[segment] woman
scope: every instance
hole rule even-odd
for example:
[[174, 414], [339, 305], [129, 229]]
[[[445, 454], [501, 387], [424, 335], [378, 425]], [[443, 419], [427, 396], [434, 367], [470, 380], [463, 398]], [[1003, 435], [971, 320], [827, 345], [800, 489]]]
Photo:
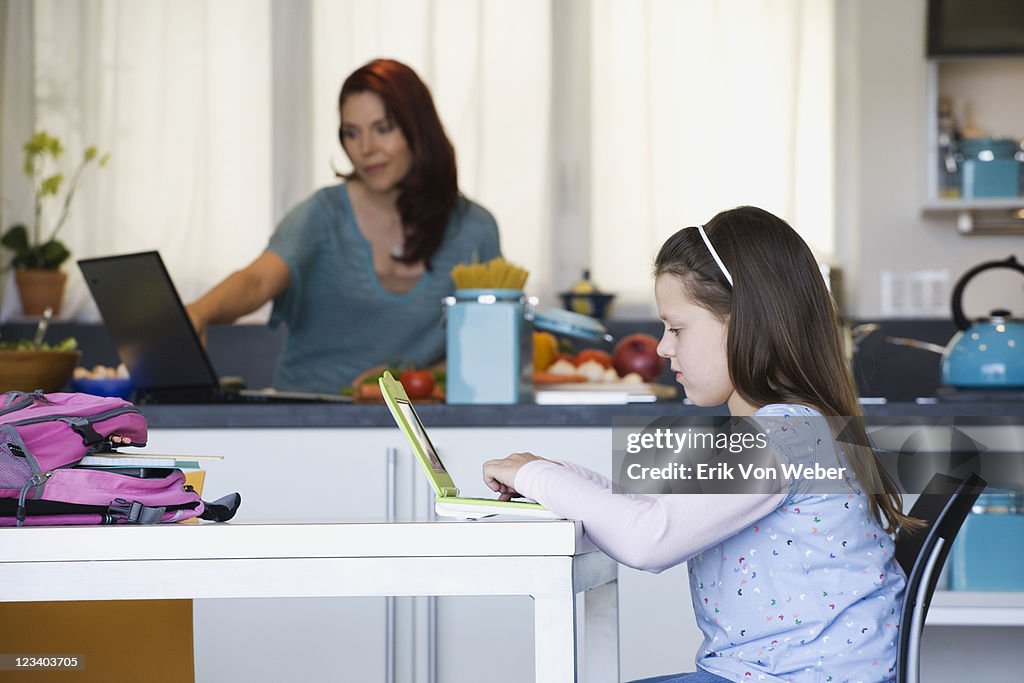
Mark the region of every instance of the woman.
[[497, 227], [490, 212], [459, 194], [454, 150], [439, 119], [430, 92], [411, 68], [394, 60], [377, 59], [348, 76], [339, 94], [340, 142], [354, 168], [343, 183], [320, 190], [291, 210], [278, 225], [266, 250], [247, 267], [231, 275], [186, 309], [201, 337], [212, 323], [229, 323], [273, 300], [270, 325], [287, 324], [289, 334], [276, 368], [274, 386], [279, 390], [337, 392], [368, 367], [399, 361], [423, 367], [442, 358], [445, 338], [440, 323], [442, 298], [454, 291], [449, 272], [456, 263], [486, 260], [501, 255]]
[[521, 494], [568, 518], [581, 520], [588, 537], [607, 553], [628, 566], [657, 572], [688, 560], [692, 603], [705, 639], [695, 660], [697, 672], [652, 678], [650, 683], [681, 683], [861, 681], [875, 683], [894, 680], [897, 626], [905, 579], [894, 557], [893, 532], [922, 525], [902, 514], [900, 494], [872, 452], [839, 443], [834, 426], [861, 414], [853, 381], [845, 362], [837, 315], [809, 248], [787, 223], [760, 208], [742, 207], [717, 214], [706, 226], [682, 229], [666, 241], [655, 262], [655, 296], [666, 331], [658, 347], [695, 406], [726, 405], [732, 416], [748, 416], [766, 428], [768, 451], [786, 465], [845, 467], [846, 477], [831, 484], [795, 480], [768, 492], [647, 495], [614, 493], [610, 480], [585, 468], [521, 453], [484, 464], [484, 481], [504, 498]]

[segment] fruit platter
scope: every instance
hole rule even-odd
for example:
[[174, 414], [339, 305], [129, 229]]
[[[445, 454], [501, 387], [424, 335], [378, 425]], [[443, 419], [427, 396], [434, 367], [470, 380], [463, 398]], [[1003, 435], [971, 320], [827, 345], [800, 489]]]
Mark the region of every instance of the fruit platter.
[[665, 368], [665, 360], [657, 354], [657, 339], [650, 335], [639, 333], [623, 337], [611, 352], [592, 348], [573, 353], [569, 343], [548, 332], [534, 332], [533, 339], [534, 384], [536, 389], [547, 393], [560, 391], [573, 392], [601, 392], [652, 396], [656, 398], [673, 398], [678, 395], [676, 387], [655, 383]]

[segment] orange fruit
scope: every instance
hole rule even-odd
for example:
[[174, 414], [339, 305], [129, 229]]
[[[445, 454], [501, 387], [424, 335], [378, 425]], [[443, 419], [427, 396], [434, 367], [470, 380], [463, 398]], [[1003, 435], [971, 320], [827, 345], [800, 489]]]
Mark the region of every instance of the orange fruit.
[[543, 371], [553, 364], [558, 353], [558, 342], [555, 336], [548, 332], [533, 332], [533, 367], [535, 371]]

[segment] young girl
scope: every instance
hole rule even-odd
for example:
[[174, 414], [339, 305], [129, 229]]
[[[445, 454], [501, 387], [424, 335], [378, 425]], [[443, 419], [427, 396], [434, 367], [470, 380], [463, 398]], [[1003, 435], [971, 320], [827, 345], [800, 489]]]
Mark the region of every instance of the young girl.
[[484, 464], [484, 481], [504, 498], [519, 494], [537, 500], [560, 515], [582, 521], [587, 535], [605, 552], [627, 566], [658, 572], [687, 560], [696, 622], [706, 638], [696, 657], [697, 672], [650, 679], [658, 682], [719, 683], [723, 681], [878, 682], [894, 679], [897, 627], [905, 580], [895, 560], [891, 533], [916, 523], [902, 514], [900, 494], [868, 449], [839, 453], [827, 417], [860, 415], [854, 383], [846, 365], [837, 314], [809, 248], [787, 223], [762, 209], [742, 207], [717, 214], [707, 225], [680, 230], [663, 245], [655, 262], [657, 308], [666, 328], [658, 349], [697, 406], [727, 405], [731, 415], [787, 419], [787, 430], [772, 430], [771, 445], [791, 458], [847, 464], [848, 477], [841, 493], [821, 494], [804, 485], [789, 485], [776, 493], [643, 495], [613, 493], [609, 479], [576, 465], [519, 453]]

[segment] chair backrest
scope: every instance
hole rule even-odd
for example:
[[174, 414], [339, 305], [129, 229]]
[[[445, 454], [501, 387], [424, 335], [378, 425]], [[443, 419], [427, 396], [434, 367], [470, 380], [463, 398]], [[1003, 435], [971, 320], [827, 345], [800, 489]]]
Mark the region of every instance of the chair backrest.
[[941, 569], [945, 562], [954, 539], [986, 483], [980, 476], [972, 472], [961, 479], [942, 474], [935, 474], [909, 512], [910, 516], [926, 521], [929, 526], [915, 533], [901, 533], [896, 536], [895, 557], [908, 577], [899, 628], [896, 683], [918, 683], [920, 643], [926, 617]]

